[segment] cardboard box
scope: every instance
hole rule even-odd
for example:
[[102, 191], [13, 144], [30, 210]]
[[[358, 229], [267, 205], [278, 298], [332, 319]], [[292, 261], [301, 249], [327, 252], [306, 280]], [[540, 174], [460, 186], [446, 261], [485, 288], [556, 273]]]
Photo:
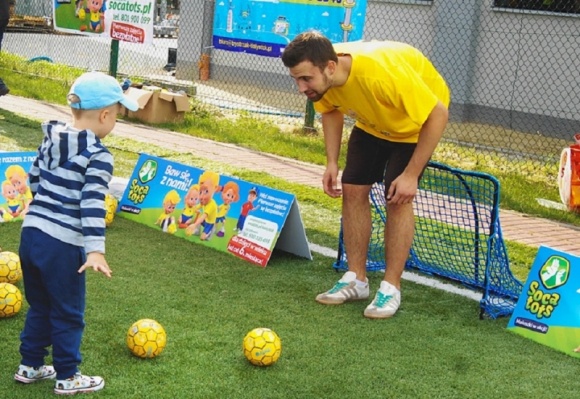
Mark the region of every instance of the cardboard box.
[[140, 108], [137, 112], [128, 111], [126, 115], [130, 118], [135, 118], [147, 123], [179, 122], [184, 119], [185, 112], [190, 110], [189, 98], [185, 94], [170, 92], [162, 89], [156, 86], [145, 86], [141, 89], [131, 87], [124, 93], [138, 102]]

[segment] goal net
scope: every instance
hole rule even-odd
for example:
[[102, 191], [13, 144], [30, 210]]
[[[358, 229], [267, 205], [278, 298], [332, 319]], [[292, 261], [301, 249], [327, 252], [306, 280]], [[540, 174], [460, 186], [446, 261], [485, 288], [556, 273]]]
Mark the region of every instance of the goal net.
[[[455, 281], [482, 292], [480, 317], [488, 316], [492, 318], [511, 315], [523, 286], [511, 273], [506, 247], [503, 241], [499, 218], [499, 183], [496, 178], [488, 174], [457, 169], [431, 161], [424, 172], [414, 204], [416, 222], [414, 239], [406, 267]], [[376, 183], [371, 190], [370, 197], [372, 213], [372, 231], [367, 260], [367, 271], [385, 270], [384, 241], [384, 229], [387, 215], [383, 183]], [[341, 271], [348, 268], [341, 227], [339, 238], [338, 256], [333, 268]]]

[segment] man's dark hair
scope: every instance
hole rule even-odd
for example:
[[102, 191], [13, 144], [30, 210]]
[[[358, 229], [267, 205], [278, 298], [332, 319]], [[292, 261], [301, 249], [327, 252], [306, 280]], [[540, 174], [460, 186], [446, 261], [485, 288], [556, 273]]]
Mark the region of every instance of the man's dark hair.
[[309, 61], [315, 66], [322, 70], [326, 67], [329, 61], [333, 61], [338, 62], [338, 57], [329, 39], [317, 31], [308, 31], [299, 34], [292, 40], [284, 50], [281, 57], [284, 64], [287, 68], [292, 68], [304, 61]]

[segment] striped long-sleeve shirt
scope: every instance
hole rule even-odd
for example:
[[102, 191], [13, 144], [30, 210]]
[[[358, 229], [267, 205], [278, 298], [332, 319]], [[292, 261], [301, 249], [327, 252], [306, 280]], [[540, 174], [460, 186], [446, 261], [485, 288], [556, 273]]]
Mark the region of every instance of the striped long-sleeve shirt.
[[35, 227], [63, 242], [78, 246], [84, 246], [87, 253], [94, 252], [105, 253], [105, 210], [104, 201], [113, 172], [113, 157], [97, 136], [93, 132], [86, 130], [80, 131], [65, 123], [56, 121], [42, 123], [44, 138], [29, 172], [30, 188], [34, 196], [23, 222], [23, 228]]

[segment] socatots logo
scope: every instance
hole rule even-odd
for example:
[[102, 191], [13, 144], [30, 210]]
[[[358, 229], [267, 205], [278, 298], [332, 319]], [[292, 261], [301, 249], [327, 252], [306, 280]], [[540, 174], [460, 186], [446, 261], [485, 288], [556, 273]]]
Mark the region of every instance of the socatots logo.
[[540, 278], [544, 287], [548, 289], [554, 289], [565, 284], [568, 278], [570, 270], [570, 262], [566, 259], [560, 256], [553, 255], [543, 265], [540, 270]]
[[525, 309], [532, 313], [539, 319], [550, 317], [559, 304], [561, 297], [559, 293], [550, 291], [563, 285], [567, 282], [570, 271], [570, 263], [565, 257], [553, 255], [549, 257], [539, 270], [539, 281], [532, 281], [527, 292], [527, 297]]
[[138, 173], [139, 179], [142, 184], [146, 184], [155, 178], [157, 173], [158, 165], [155, 160], [146, 160], [140, 168]]

